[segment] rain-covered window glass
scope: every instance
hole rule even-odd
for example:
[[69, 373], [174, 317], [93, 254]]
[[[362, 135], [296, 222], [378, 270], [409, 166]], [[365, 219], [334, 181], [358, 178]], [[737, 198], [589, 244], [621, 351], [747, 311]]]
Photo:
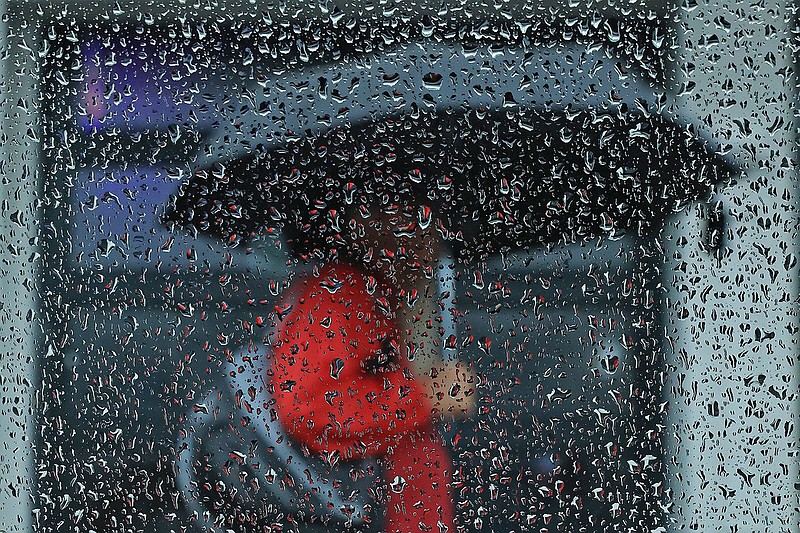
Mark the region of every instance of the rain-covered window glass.
[[786, 0], [736, 1], [404, 2], [102, 2], [71, 0], [46, 4], [5, 1], [0, 26], [3, 155], [0, 161], [3, 265], [0, 474], [1, 531], [557, 532], [797, 531], [798, 509], [798, 304], [796, 6]]

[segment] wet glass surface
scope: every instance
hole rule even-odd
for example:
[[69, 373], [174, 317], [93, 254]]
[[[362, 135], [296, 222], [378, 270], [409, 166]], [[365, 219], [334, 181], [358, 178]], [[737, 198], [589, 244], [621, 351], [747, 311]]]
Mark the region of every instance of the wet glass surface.
[[[36, 84], [14, 98], [16, 112], [38, 115], [17, 137], [38, 154], [18, 172], [12, 149], [4, 175], [7, 248], [26, 272], [11, 281], [32, 299], [32, 339], [31, 389], [33, 528], [45, 531], [684, 531], [697, 527], [769, 527], [789, 532], [796, 517], [797, 253], [793, 23], [787, 6], [637, 5], [445, 5], [432, 8], [385, 3], [256, 4], [186, 8], [71, 5], [41, 9], [28, 24], [18, 3], [6, 18], [6, 81], [35, 66]], [[746, 511], [749, 500], [772, 503], [765, 517]], [[26, 205], [12, 183], [33, 180]]]

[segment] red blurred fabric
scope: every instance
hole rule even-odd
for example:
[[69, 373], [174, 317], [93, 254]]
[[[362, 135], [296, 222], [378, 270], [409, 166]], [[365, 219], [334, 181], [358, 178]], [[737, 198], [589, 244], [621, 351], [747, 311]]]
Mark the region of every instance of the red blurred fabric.
[[281, 305], [292, 305], [291, 309], [281, 308], [279, 314], [285, 314], [276, 332], [272, 381], [277, 410], [287, 432], [314, 452], [323, 453], [338, 451], [344, 459], [371, 456], [381, 457], [384, 477], [389, 486], [385, 525], [388, 532], [439, 531], [442, 525], [453, 531], [454, 506], [450, 492], [452, 461], [433, 427], [430, 401], [415, 379], [399, 345], [394, 300], [387, 286], [351, 266], [339, 263], [325, 266], [318, 274], [298, 281], [289, 290], [293, 297]]

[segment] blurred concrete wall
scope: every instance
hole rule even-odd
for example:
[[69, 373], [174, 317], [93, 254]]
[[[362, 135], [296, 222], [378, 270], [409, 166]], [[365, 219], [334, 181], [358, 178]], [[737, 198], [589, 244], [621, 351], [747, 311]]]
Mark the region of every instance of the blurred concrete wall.
[[[672, 464], [669, 483], [671, 491], [670, 530], [795, 532], [800, 524], [798, 505], [798, 374], [798, 272], [796, 123], [797, 79], [794, 67], [798, 41], [794, 32], [794, 3], [784, 0], [767, 0], [756, 2], [685, 2], [679, 13], [674, 86], [681, 116], [719, 144], [747, 174], [716, 197], [722, 224], [707, 223], [715, 208], [699, 208], [675, 218], [668, 233], [668, 261], [663, 283], [668, 289], [666, 335], [673, 340], [669, 383], [666, 388], [671, 400], [666, 461]], [[721, 229], [719, 246], [704, 246]]]

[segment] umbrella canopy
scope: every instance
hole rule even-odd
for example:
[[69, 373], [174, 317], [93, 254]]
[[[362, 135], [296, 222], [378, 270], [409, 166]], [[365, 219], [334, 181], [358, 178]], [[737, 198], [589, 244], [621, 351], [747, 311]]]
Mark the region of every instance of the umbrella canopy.
[[454, 51], [453, 45], [415, 43], [381, 56], [312, 69], [258, 84], [273, 89], [247, 92], [231, 126], [222, 126], [205, 150], [197, 172], [182, 187], [168, 218], [237, 243], [258, 232], [282, 229], [292, 234], [299, 249], [321, 255], [337, 244], [342, 212], [349, 205], [396, 205], [417, 212], [424, 224], [431, 208], [456, 248], [469, 255], [490, 253], [501, 248], [573, 241], [632, 230], [641, 234], [659, 226], [661, 219], [693, 199], [705, 197], [730, 169], [708, 149], [706, 143], [661, 114], [666, 98], [647, 84], [632, 82], [629, 72], [597, 51], [562, 49], [523, 50], [476, 47]]

